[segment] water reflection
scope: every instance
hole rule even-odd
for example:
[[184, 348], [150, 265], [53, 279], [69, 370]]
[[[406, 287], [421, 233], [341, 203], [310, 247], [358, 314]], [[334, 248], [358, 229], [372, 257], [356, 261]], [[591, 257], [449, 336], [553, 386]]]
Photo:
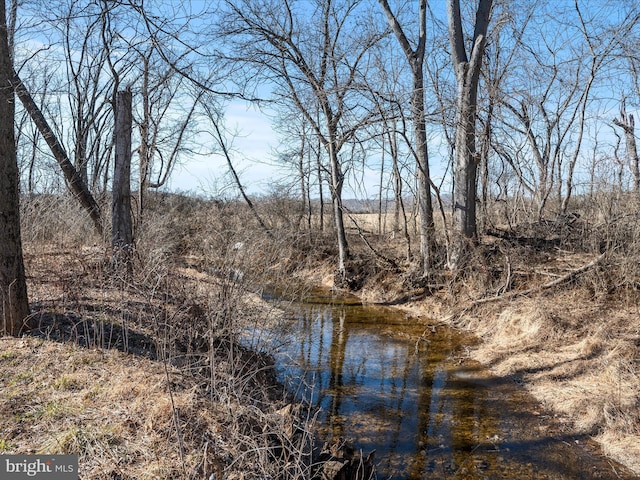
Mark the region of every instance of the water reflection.
[[345, 301], [317, 294], [303, 302], [291, 306], [297, 320], [277, 360], [281, 369], [282, 379], [290, 383], [292, 391], [320, 408], [320, 433], [323, 437], [342, 436], [353, 440], [366, 453], [375, 449], [380, 478], [390, 477], [400, 479], [447, 478], [465, 479], [492, 478], [636, 478], [613, 473], [608, 462], [577, 446], [583, 439], [549, 432], [540, 417], [531, 412], [530, 400], [507, 380], [491, 379], [481, 370], [460, 362], [456, 355], [461, 339], [454, 331], [438, 327], [421, 339], [424, 329], [394, 309], [362, 306], [357, 301]]

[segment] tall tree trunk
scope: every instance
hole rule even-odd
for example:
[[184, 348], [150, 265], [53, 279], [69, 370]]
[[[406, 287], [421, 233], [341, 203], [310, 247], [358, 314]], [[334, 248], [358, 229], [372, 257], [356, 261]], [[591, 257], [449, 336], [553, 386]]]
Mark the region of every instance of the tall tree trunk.
[[112, 245], [114, 266], [125, 266], [127, 273], [132, 273], [132, 262], [131, 256], [133, 245], [133, 231], [131, 209], [131, 192], [130, 188], [131, 160], [132, 155], [131, 148], [132, 122], [132, 94], [130, 90], [124, 90], [117, 93], [115, 120], [115, 149], [114, 172], [112, 196]]
[[337, 271], [340, 276], [342, 281], [348, 281], [347, 262], [350, 258], [350, 254], [346, 235], [346, 230], [344, 224], [342, 191], [343, 187], [344, 177], [339, 161], [337, 147], [332, 140], [328, 146], [328, 150], [330, 166], [332, 202], [338, 249], [339, 254]]
[[419, 213], [420, 260], [423, 276], [427, 276], [434, 265], [434, 253], [436, 248], [435, 235], [435, 227], [431, 194], [431, 185], [426, 130], [423, 66], [426, 46], [426, 22], [427, 0], [419, 0], [419, 33], [417, 46], [413, 49], [398, 21], [391, 10], [387, 0], [378, 0], [395, 35], [405, 55], [412, 71], [413, 86], [411, 100], [412, 120], [414, 128], [415, 154], [417, 170], [418, 207]]
[[463, 84], [458, 93], [458, 117], [455, 147], [456, 152], [454, 171], [454, 228], [458, 234], [471, 239], [477, 237], [476, 190], [478, 160], [475, 145], [475, 121], [476, 107], [468, 102], [468, 95], [467, 86]]
[[[8, 20], [6, 21], [7, 31], [7, 39], [8, 43], [9, 57], [11, 61], [11, 65], [13, 65], [14, 58], [15, 44], [15, 35], [17, 20], [17, 15], [19, 0], [10, 0], [9, 7], [9, 11]], [[3, 17], [3, 22], [5, 21]]]
[[633, 188], [634, 192], [640, 192], [640, 164], [635, 136], [634, 115], [626, 113], [626, 100], [623, 98], [620, 111], [620, 119], [614, 119], [613, 122], [623, 130], [626, 147], [627, 158], [633, 177]]
[[465, 247], [464, 239], [473, 240], [477, 235], [476, 204], [476, 190], [478, 161], [475, 142], [475, 133], [477, 102], [477, 96], [482, 58], [484, 53], [492, 0], [478, 0], [472, 46], [469, 59], [466, 51], [459, 0], [448, 0], [447, 7], [452, 60], [458, 85], [457, 98], [457, 124], [455, 142], [454, 188], [454, 205], [453, 224], [455, 237], [449, 262], [450, 267], [457, 268]]
[[[402, 179], [398, 163], [397, 144], [396, 139], [395, 124], [395, 120], [393, 130], [394, 131], [388, 132], [389, 142], [389, 148], [392, 161], [392, 175], [394, 195], [394, 204], [393, 227], [394, 235], [401, 230], [400, 218], [400, 214], [403, 191], [402, 186]], [[405, 222], [405, 230], [406, 228], [406, 220]]]
[[14, 126], [15, 102], [12, 84], [13, 72], [7, 34], [5, 0], [0, 1], [0, 334], [18, 335], [29, 312], [29, 307], [22, 252], [20, 225], [19, 198], [19, 173], [17, 161]]
[[318, 140], [318, 144], [316, 147], [316, 163], [318, 182], [319, 208], [319, 231], [324, 233], [324, 192], [323, 171], [321, 157], [321, 149], [320, 140]]
[[493, 109], [493, 104], [490, 103], [487, 114], [487, 116], [482, 134], [482, 138], [480, 156], [481, 180], [481, 229], [486, 230], [490, 222], [488, 205], [489, 199], [489, 157], [492, 131]]
[[75, 167], [85, 185], [89, 185], [88, 162], [86, 157], [87, 153], [87, 129], [82, 111], [78, 111], [77, 115], [81, 117], [76, 120], [75, 128], [77, 129], [75, 141]]
[[64, 148], [58, 140], [45, 118], [42, 112], [17, 74], [18, 73], [12, 72], [11, 81], [17, 95], [24, 107], [48, 145], [55, 159], [61, 168], [69, 188], [78, 199], [83, 207], [88, 213], [94, 224], [96, 230], [101, 236], [103, 231], [101, 210], [98, 205], [83, 179], [70, 160]]
[[[381, 153], [381, 160], [379, 176], [378, 197], [377, 220], [378, 227], [377, 232], [378, 236], [381, 236], [386, 228], [386, 210], [387, 201], [384, 186], [385, 164], [385, 157], [384, 136], [383, 138], [383, 143]], [[384, 214], [384, 221], [383, 218], [383, 210], [385, 211]]]
[[150, 153], [149, 149], [150, 125], [151, 121], [150, 117], [149, 96], [149, 60], [146, 55], [141, 55], [141, 59], [143, 63], [143, 68], [142, 89], [141, 93], [142, 101], [143, 119], [139, 126], [140, 140], [140, 145], [138, 149], [139, 165], [139, 179], [138, 202], [138, 222], [142, 221], [145, 199], [149, 183], [149, 173], [150, 164], [149, 159]]
[[310, 216], [307, 213], [307, 208], [308, 188], [306, 179], [305, 164], [306, 141], [307, 139], [306, 130], [303, 125], [303, 130], [301, 140], [301, 145], [298, 154], [298, 172], [300, 177], [301, 211], [297, 224], [299, 228], [299, 224], [305, 215], [310, 220]]
[[420, 234], [420, 257], [423, 276], [427, 276], [434, 265], [435, 241], [435, 227], [431, 194], [429, 164], [427, 144], [424, 104], [424, 91], [422, 69], [422, 63], [413, 67], [414, 73], [414, 85], [412, 97], [412, 106], [416, 143], [418, 187], [418, 201], [420, 220], [419, 230]]
[[307, 163], [307, 181], [306, 196], [305, 201], [307, 213], [307, 229], [310, 234], [312, 230], [313, 210], [311, 195], [311, 173], [312, 169], [311, 164], [311, 150], [307, 149], [306, 161]]

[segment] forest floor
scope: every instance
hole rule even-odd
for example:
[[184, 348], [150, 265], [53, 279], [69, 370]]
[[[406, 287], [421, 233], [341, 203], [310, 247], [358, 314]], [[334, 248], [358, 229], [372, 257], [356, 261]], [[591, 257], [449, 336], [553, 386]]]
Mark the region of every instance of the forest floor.
[[[50, 210], [27, 210], [24, 247], [34, 330], [19, 338], [0, 338], [0, 453], [79, 453], [82, 479], [155, 478], [253, 478], [279, 477], [286, 469], [292, 477], [309, 478], [314, 462], [313, 414], [294, 406], [288, 393], [275, 380], [272, 357], [240, 346], [237, 336], [253, 326], [288, 321], [281, 311], [249, 292], [276, 280], [295, 289], [302, 282], [333, 286], [335, 254], [330, 233], [310, 236], [292, 228], [288, 210], [273, 212], [272, 224], [283, 224], [276, 235], [267, 236], [253, 225], [252, 215], [233, 205], [203, 204], [195, 199], [166, 196], [148, 213], [150, 225], [140, 231], [133, 279], [112, 272], [107, 246], [90, 234], [91, 226], [59, 213], [70, 209], [52, 202]], [[593, 436], [606, 454], [640, 474], [640, 249], [640, 235], [624, 217], [620, 223], [609, 223], [605, 232], [580, 227], [572, 234], [535, 231], [494, 232], [482, 240], [454, 278], [445, 269], [426, 281], [402, 259], [406, 257], [400, 237], [368, 234], [369, 242], [360, 242], [360, 234], [350, 234], [359, 296], [366, 302], [396, 306], [431, 324], [434, 320], [475, 334], [480, 341], [469, 347], [469, 357], [482, 363], [498, 376], [511, 377], [576, 432]], [[389, 257], [401, 268], [390, 267]]]
[[[247, 292], [234, 296], [219, 278], [184, 266], [166, 268], [162, 266], [142, 272], [136, 278], [148, 277], [137, 284], [109, 273], [105, 252], [98, 247], [62, 248], [51, 244], [26, 245], [25, 258], [34, 329], [20, 337], [0, 337], [0, 454], [79, 454], [79, 472], [82, 479], [146, 479], [191, 478], [264, 478], [284, 472], [309, 477], [313, 439], [307, 428], [312, 423], [295, 409], [287, 392], [276, 380], [271, 356], [246, 349], [235, 341], [235, 333], [255, 322], [279, 322], [283, 313]], [[216, 326], [204, 321], [225, 306], [233, 309], [233, 326], [218, 316]], [[215, 334], [207, 336], [207, 329], [215, 327]]]

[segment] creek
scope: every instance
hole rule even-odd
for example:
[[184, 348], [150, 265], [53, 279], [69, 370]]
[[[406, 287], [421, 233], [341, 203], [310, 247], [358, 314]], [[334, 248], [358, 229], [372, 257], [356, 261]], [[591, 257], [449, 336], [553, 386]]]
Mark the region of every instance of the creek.
[[[426, 325], [396, 309], [364, 305], [356, 298], [334, 297], [327, 291], [313, 291], [303, 299], [285, 303], [294, 320], [285, 329], [272, 333], [280, 345], [276, 358], [281, 378], [300, 400], [310, 402], [318, 410], [319, 437], [326, 439], [339, 436], [349, 439], [366, 455], [374, 449], [379, 479], [390, 478], [401, 480], [436, 479], [630, 479], [636, 477], [619, 465], [599, 454], [596, 445], [586, 436], [573, 433], [569, 427], [543, 410], [514, 378], [497, 378], [469, 360], [466, 350], [474, 340], [453, 329], [440, 325]], [[266, 296], [271, 301], [282, 300]]]

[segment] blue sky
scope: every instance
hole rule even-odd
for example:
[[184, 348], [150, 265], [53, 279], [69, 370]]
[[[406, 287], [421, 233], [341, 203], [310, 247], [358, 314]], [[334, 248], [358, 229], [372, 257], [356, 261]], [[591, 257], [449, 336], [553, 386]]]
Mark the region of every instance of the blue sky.
[[[276, 164], [276, 151], [282, 139], [271, 127], [271, 118], [243, 101], [237, 100], [226, 106], [225, 123], [228, 129], [238, 131], [239, 135], [232, 139], [232, 159], [244, 185], [251, 194], [268, 193], [275, 182], [287, 175], [292, 178], [296, 172], [286, 171]], [[223, 194], [231, 196], [238, 193], [228, 176], [226, 160], [221, 155], [209, 154], [205, 156], [191, 155], [183, 157], [182, 164], [175, 167], [168, 186], [169, 190], [207, 195]], [[445, 169], [450, 151], [437, 128], [430, 127], [430, 149], [431, 169], [435, 182], [439, 184]], [[362, 181], [357, 185], [353, 185], [353, 177], [348, 177], [345, 186], [345, 197], [377, 196], [381, 175], [373, 166], [362, 172]], [[605, 93], [609, 96], [610, 104], [601, 106], [599, 125], [603, 125], [600, 135], [609, 134], [601, 137], [601, 146], [605, 143], [613, 143], [613, 133], [606, 126], [617, 114], [620, 94], [615, 92], [623, 82], [618, 77], [614, 77], [615, 86]], [[19, 45], [29, 47], [34, 50], [46, 44], [37, 42], [31, 30], [25, 30], [25, 36], [19, 39]], [[547, 0], [547, 8], [572, 9], [574, 2], [567, 0]], [[444, 20], [445, 0], [430, 0], [430, 5], [435, 11], [440, 20]], [[587, 0], [580, 0], [580, 5], [594, 8], [597, 14], [602, 11], [603, 5], [617, 5], [607, 1], [591, 3]], [[64, 68], [56, 57], [59, 53], [54, 45], [42, 53], [44, 59], [50, 55], [52, 62], [59, 62], [58, 67], [61, 72]], [[41, 62], [31, 57], [34, 71], [42, 70]], [[630, 99], [627, 103], [628, 111], [635, 113], [637, 105]], [[369, 160], [379, 164], [378, 153], [371, 151]], [[190, 3], [196, 8], [209, 2], [194, 1]], [[622, 9], [610, 9], [611, 16], [619, 15]], [[450, 190], [450, 185], [444, 185], [443, 194]], [[406, 183], [411, 183], [410, 173], [407, 173]], [[397, 49], [396, 41], [391, 41], [390, 46]], [[372, 0], [371, 7], [376, 8], [378, 3]], [[584, 155], [589, 155], [588, 148], [584, 148]], [[49, 39], [43, 34], [42, 43]], [[204, 136], [202, 142], [211, 142]], [[416, 2], [407, 5], [415, 8]], [[532, 36], [540, 33], [534, 30]], [[447, 68], [448, 76], [452, 73]], [[69, 132], [68, 126], [62, 125]], [[541, 40], [549, 40], [536, 36]], [[43, 14], [38, 10], [38, 16]], [[206, 147], [202, 150], [212, 150]], [[367, 192], [362, 192], [362, 186]]]
[[[291, 175], [290, 171], [277, 164], [277, 148], [281, 140], [278, 133], [273, 130], [270, 118], [255, 108], [248, 106], [244, 101], [234, 101], [226, 108], [225, 123], [233, 130], [238, 130], [238, 135], [232, 141], [232, 159], [243, 183], [248, 192], [259, 195], [269, 193], [275, 181]], [[193, 157], [175, 168], [169, 182], [168, 188], [173, 191], [210, 195], [220, 193], [238, 194], [236, 188], [227, 174], [228, 170], [226, 160], [219, 154], [202, 157]], [[380, 182], [380, 172], [367, 168], [364, 172], [362, 184], [371, 197], [377, 195]], [[362, 197], [359, 187], [348, 182], [344, 185], [346, 197]]]
[[[226, 110], [225, 123], [231, 129], [239, 133], [231, 142], [232, 150], [231, 155], [235, 167], [248, 191], [255, 194], [266, 193], [270, 182], [281, 173], [274, 161], [273, 150], [277, 145], [277, 135], [271, 127], [270, 119], [255, 108], [248, 106], [245, 101], [238, 100], [231, 103]], [[214, 194], [213, 190], [226, 189], [231, 179], [226, 179], [228, 168], [225, 158], [218, 154], [204, 157], [193, 157], [176, 168], [171, 176], [169, 188], [174, 191], [191, 192], [202, 194]]]

